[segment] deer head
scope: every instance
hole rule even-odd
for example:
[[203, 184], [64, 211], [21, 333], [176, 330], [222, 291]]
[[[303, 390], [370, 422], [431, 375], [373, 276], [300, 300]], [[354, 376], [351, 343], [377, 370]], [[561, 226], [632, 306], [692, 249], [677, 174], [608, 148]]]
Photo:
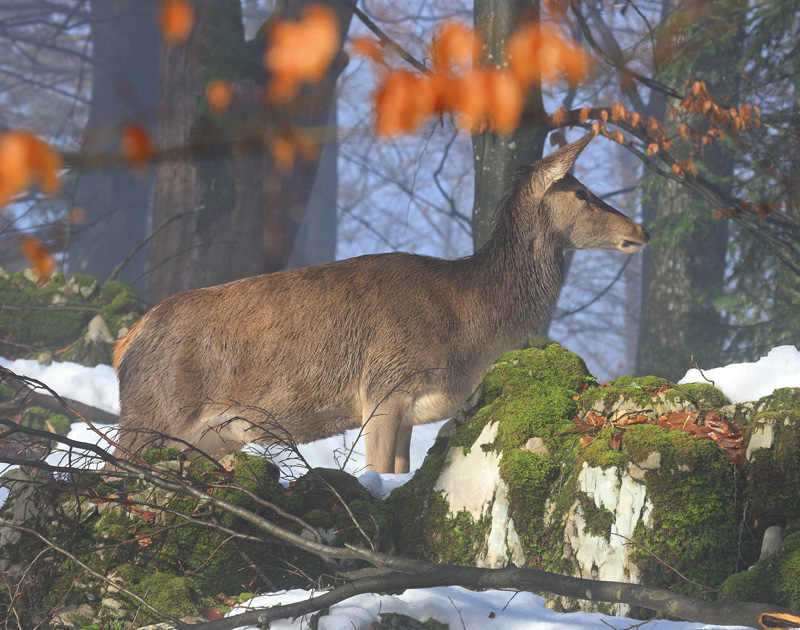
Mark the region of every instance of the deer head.
[[549, 216], [556, 243], [562, 250], [575, 249], [614, 250], [628, 254], [638, 252], [649, 240], [649, 234], [641, 225], [630, 219], [602, 200], [568, 172], [580, 153], [594, 137], [594, 133], [590, 132], [580, 139], [556, 151], [533, 166], [530, 181], [530, 194], [534, 203], [539, 202]]

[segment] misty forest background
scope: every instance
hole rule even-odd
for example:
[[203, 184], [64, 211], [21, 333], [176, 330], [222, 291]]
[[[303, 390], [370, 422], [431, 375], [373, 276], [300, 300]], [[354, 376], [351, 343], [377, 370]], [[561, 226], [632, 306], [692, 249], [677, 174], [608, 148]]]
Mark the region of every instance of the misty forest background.
[[[703, 368], [757, 358], [773, 347], [800, 339], [800, 141], [800, 3], [729, 0], [544, 1], [533, 0], [412, 0], [408, 2], [321, 0], [337, 15], [342, 46], [324, 77], [284, 103], [262, 98], [272, 78], [262, 61], [276, 22], [301, 17], [308, 1], [194, 0], [192, 30], [181, 44], [164, 40], [156, 0], [31, 0], [0, 5], [0, 127], [6, 130], [30, 129], [62, 154], [66, 168], [60, 192], [55, 198], [30, 189], [0, 210], [0, 266], [11, 272], [24, 267], [23, 237], [37, 236], [67, 274], [82, 273], [130, 282], [148, 307], [176, 292], [252, 275], [374, 252], [402, 250], [453, 258], [469, 254], [486, 240], [492, 214], [516, 167], [536, 161], [561, 139], [574, 140], [595, 124], [602, 132], [578, 162], [575, 175], [605, 200], [646, 225], [654, 239], [642, 254], [631, 257], [606, 252], [569, 253], [569, 276], [556, 312], [539, 330], [583, 356], [594, 374], [604, 380], [626, 373], [681, 378], [693, 360]], [[453, 115], [434, 116], [414, 132], [382, 137], [375, 133], [374, 103], [384, 66], [352, 50], [354, 38], [380, 39], [387, 63], [417, 74], [431, 67], [430, 42], [443, 23], [454, 20], [473, 26], [484, 36], [483, 56], [494, 64], [515, 27], [535, 19], [557, 26], [588, 53], [594, 64], [582, 82], [533, 80], [518, 127], [505, 138], [485, 126], [465, 131]], [[224, 109], [209, 101], [207, 87], [218, 80], [231, 89], [232, 101]], [[130, 155], [131, 130], [135, 142], [154, 145], [139, 161]]]

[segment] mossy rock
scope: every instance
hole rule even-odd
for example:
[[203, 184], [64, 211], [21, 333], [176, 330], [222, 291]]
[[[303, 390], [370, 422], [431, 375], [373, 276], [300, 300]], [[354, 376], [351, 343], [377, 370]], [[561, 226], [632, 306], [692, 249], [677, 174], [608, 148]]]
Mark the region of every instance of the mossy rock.
[[66, 436], [70, 429], [70, 421], [66, 416], [49, 411], [41, 407], [35, 406], [31, 406], [24, 410], [22, 419], [20, 425], [43, 431], [51, 431]]
[[703, 597], [703, 588], [687, 583], [678, 584], [677, 571], [691, 581], [716, 588], [734, 570], [737, 556], [740, 515], [738, 511], [742, 488], [740, 478], [712, 440], [695, 438], [681, 431], [669, 431], [656, 425], [639, 425], [630, 428], [625, 434], [621, 447], [633, 463], [646, 461], [652, 452], [660, 454], [660, 467], [644, 471], [644, 478], [648, 496], [653, 505], [648, 526], [641, 522], [636, 526], [632, 540], [635, 550], [631, 556], [641, 572], [643, 583], [675, 590], [694, 596]]
[[797, 518], [800, 511], [800, 432], [800, 403], [795, 404], [791, 397], [798, 388], [793, 390], [779, 390], [774, 394], [759, 401], [758, 408], [771, 409], [757, 414], [745, 435], [747, 459], [745, 466], [749, 504], [747, 516], [755, 538], [762, 536], [765, 529], [775, 525], [785, 527]]
[[[66, 547], [95, 572], [109, 576], [146, 599], [157, 608], [178, 617], [197, 614], [204, 601], [221, 593], [235, 598], [249, 585], [256, 589], [308, 587], [329, 570], [321, 559], [274, 540], [247, 519], [211, 506], [201, 498], [156, 488], [134, 477], [101, 484], [95, 475], [76, 476], [62, 487], [56, 487], [56, 517], [48, 519], [47, 537]], [[143, 459], [156, 469], [191, 481], [207, 495], [216, 496], [300, 534], [304, 528], [286, 516], [287, 512], [306, 519], [314, 527], [329, 527], [335, 531], [335, 544], [369, 545], [333, 494], [320, 483], [320, 476], [330, 482], [341, 496], [345, 497], [361, 528], [385, 552], [391, 547], [390, 520], [386, 504], [370, 496], [353, 478], [339, 471], [319, 470], [300, 478], [292, 489], [280, 484], [277, 467], [268, 460], [237, 451], [219, 463], [189, 459], [173, 448], [143, 453]], [[129, 624], [140, 604], [111, 591], [107, 585], [89, 578], [78, 564], [56, 555], [57, 561], [47, 565], [53, 574], [42, 577], [42, 596], [29, 603], [32, 613], [46, 613], [51, 606], [82, 603], [90, 592], [94, 602], [109, 596], [125, 606], [119, 618]], [[22, 562], [29, 561], [44, 549], [40, 540], [28, 536], [24, 547], [13, 550]], [[157, 621], [155, 617], [140, 611], [139, 621]], [[12, 500], [3, 509], [14, 509]]]
[[[393, 491], [386, 501], [392, 516], [392, 533], [397, 553], [406, 556], [459, 565], [473, 565], [484, 544], [490, 525], [490, 518], [482, 518], [477, 521], [466, 510], [451, 515], [449, 505], [441, 491], [433, 490], [442, 471], [447, 449], [447, 439], [437, 439], [421, 466], [410, 481]], [[460, 430], [468, 430], [463, 425]]]
[[[294, 508], [305, 521], [317, 528], [334, 534], [333, 541], [337, 545], [349, 544], [367, 546], [378, 537], [380, 550], [387, 550], [390, 545], [390, 538], [384, 534], [390, 529], [390, 511], [384, 502], [372, 497], [356, 478], [341, 470], [325, 468], [315, 468], [299, 479], [293, 488], [292, 497]], [[358, 523], [357, 528], [349, 512], [343, 508], [342, 500], [346, 503]], [[365, 534], [369, 539], [365, 540]]]
[[[0, 302], [13, 308], [0, 310], [0, 328], [4, 333], [4, 339], [0, 339], [0, 355], [11, 359], [31, 356], [54, 357], [58, 360], [75, 362], [89, 366], [110, 362], [113, 341], [138, 319], [138, 299], [134, 291], [122, 282], [109, 282], [98, 289], [98, 283], [93, 277], [77, 274], [68, 281], [58, 272], [47, 283], [40, 285], [30, 279], [25, 270], [6, 277], [0, 277]], [[104, 325], [108, 327], [108, 339], [92, 342], [86, 335], [88, 325], [98, 314], [102, 316]]]
[[800, 530], [785, 537], [780, 549], [761, 559], [750, 569], [730, 576], [723, 584], [721, 588], [723, 595], [732, 600], [741, 601], [756, 601], [800, 611]]
[[[449, 439], [438, 439], [422, 466], [410, 482], [394, 491], [387, 501], [393, 510], [395, 541], [400, 554], [458, 564], [474, 564], [478, 555], [484, 552], [491, 522], [489, 510], [476, 518], [465, 510], [453, 515], [442, 492], [435, 490], [450, 448], [461, 448], [464, 455], [469, 454], [488, 425], [498, 425], [493, 443], [484, 444], [479, 448], [502, 454], [500, 474], [508, 489], [515, 526], [530, 547], [536, 547], [541, 534], [548, 489], [567, 471], [577, 452], [578, 440], [575, 436], [559, 434], [573, 426], [571, 420], [579, 408], [574, 400], [578, 392], [595, 385], [595, 381], [580, 358], [557, 344], [549, 344], [544, 349], [534, 348], [506, 353], [493, 366], [473, 397], [473, 405], [467, 412], [458, 414]], [[527, 451], [522, 447], [533, 438], [541, 439], [544, 449], [552, 449], [556, 456], [549, 457]]]
[[[162, 573], [153, 573], [144, 577], [133, 586], [132, 591], [141, 597], [146, 599], [152, 606], [162, 612], [179, 618], [199, 615], [200, 594], [191, 578], [186, 576], [178, 576]], [[141, 608], [138, 620], [142, 623], [157, 623], [163, 621], [163, 617], [158, 616], [141, 606], [139, 602], [131, 599], [128, 604], [132, 607]]]
[[[499, 359], [466, 405], [445, 428], [414, 479], [388, 497], [394, 516], [394, 532], [398, 553], [443, 562], [474, 564], [484, 561], [489, 532], [498, 524], [490, 517], [496, 506], [488, 501], [481, 515], [452, 507], [441, 480], [457, 476], [444, 468], [461, 457], [498, 456], [497, 471], [506, 488], [507, 510], [524, 554], [523, 565], [584, 577], [593, 571], [564, 546], [573, 539], [568, 530], [580, 515], [581, 536], [599, 538], [625, 557], [624, 575], [609, 579], [631, 579], [697, 596], [709, 597], [703, 590], [664, 566], [673, 566], [691, 581], [716, 588], [735, 570], [738, 552], [752, 558], [756, 551], [753, 541], [738, 542], [745, 481], [712, 440], [648, 423], [621, 428], [608, 425], [580, 434], [573, 419], [585, 422], [589, 411], [610, 418], [636, 411], [653, 420], [672, 411], [690, 411], [702, 421], [708, 411], [718, 413], [728, 400], [711, 384], [679, 385], [658, 377], [623, 377], [600, 388], [579, 358], [554, 343], [544, 348], [510, 352]], [[628, 488], [638, 487], [639, 512], [627, 516], [623, 508], [607, 507], [608, 497], [584, 492], [588, 471], [618, 488], [617, 506], [626, 505]], [[590, 605], [560, 599], [555, 606], [568, 610]], [[612, 535], [624, 525], [631, 545]], [[587, 446], [580, 446], [584, 434], [593, 438]], [[508, 559], [512, 556], [511, 538], [507, 538]]]

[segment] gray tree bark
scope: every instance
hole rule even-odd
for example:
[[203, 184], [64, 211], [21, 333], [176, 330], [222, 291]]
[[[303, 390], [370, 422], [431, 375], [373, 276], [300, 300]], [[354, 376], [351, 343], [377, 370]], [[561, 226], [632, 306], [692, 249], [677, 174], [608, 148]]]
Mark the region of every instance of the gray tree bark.
[[[158, 59], [161, 37], [157, 29], [155, 15], [156, 5], [152, 3], [121, 3], [111, 0], [93, 0], [91, 4], [91, 38], [93, 54], [92, 92], [87, 125], [83, 135], [83, 151], [88, 154], [99, 153], [112, 155], [119, 152], [119, 132], [122, 124], [135, 120], [155, 132], [155, 112], [158, 89]], [[121, 258], [143, 240], [147, 233], [153, 178], [149, 173], [132, 174], [128, 169], [78, 172], [72, 181], [73, 204], [87, 210], [87, 220], [75, 226], [69, 249], [69, 266], [72, 271], [95, 275], [102, 281], [107, 278]], [[120, 279], [130, 281], [143, 275], [147, 253], [143, 251], [133, 258], [120, 275]]]
[[[542, 157], [543, 148], [549, 129], [537, 123], [545, 117], [540, 84], [531, 89], [519, 128], [509, 136], [501, 136], [486, 130], [472, 136], [475, 177], [475, 192], [472, 225], [474, 250], [478, 249], [488, 240], [494, 210], [509, 186], [512, 175], [518, 167], [536, 162]], [[526, 19], [539, 19], [539, 2], [527, 0], [476, 0], [474, 7], [474, 28], [482, 35], [484, 43], [483, 55], [485, 62], [499, 66], [503, 63], [503, 50], [509, 35]]]
[[[159, 140], [164, 147], [189, 147], [190, 158], [164, 163], [159, 167], [155, 191], [153, 224], [157, 226], [172, 217], [180, 216], [153, 237], [148, 298], [153, 303], [182, 290], [218, 284], [239, 278], [276, 271], [286, 267], [308, 204], [320, 160], [298, 157], [291, 173], [282, 173], [275, 165], [267, 143], [273, 135], [288, 127], [325, 129], [333, 102], [335, 79], [347, 61], [341, 53], [327, 77], [302, 92], [301, 97], [283, 110], [263, 105], [262, 94], [269, 78], [261, 63], [266, 45], [264, 32], [250, 43], [245, 41], [239, 0], [200, 0], [195, 3], [195, 28], [184, 46], [163, 48], [160, 64]], [[233, 82], [237, 95], [232, 110], [224, 116], [216, 116], [205, 110], [203, 94], [208, 80], [218, 77]], [[352, 12], [341, 3], [331, 3], [339, 19], [342, 43], [349, 27]], [[296, 19], [308, 2], [280, 4], [280, 14], [274, 17]]]

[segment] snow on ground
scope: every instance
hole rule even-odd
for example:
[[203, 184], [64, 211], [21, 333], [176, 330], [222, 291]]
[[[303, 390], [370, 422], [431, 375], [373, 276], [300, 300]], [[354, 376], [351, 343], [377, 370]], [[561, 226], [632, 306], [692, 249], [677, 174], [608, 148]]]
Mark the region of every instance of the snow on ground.
[[732, 364], [727, 366], [706, 370], [701, 373], [696, 369], [690, 369], [678, 383], [701, 383], [712, 381], [717, 388], [721, 390], [732, 403], [739, 403], [756, 400], [771, 393], [776, 389], [786, 387], [800, 387], [800, 353], [796, 347], [787, 345], [774, 348], [764, 357], [753, 363]]
[[[331, 607], [330, 614], [319, 622], [319, 630], [365, 630], [379, 613], [398, 612], [423, 620], [432, 617], [455, 628], [513, 630], [549, 630], [572, 629], [601, 630], [630, 628], [636, 622], [624, 618], [582, 613], [564, 614], [545, 609], [543, 598], [529, 593], [512, 593], [501, 591], [474, 592], [458, 587], [407, 590], [401, 595], [361, 595]], [[712, 381], [734, 403], [756, 400], [780, 387], [800, 387], [800, 351], [793, 346], [780, 346], [756, 362], [730, 365], [702, 371], [689, 370], [680, 383]], [[364, 469], [363, 441], [358, 441], [358, 430], [300, 447], [301, 452], [311, 466], [341, 467], [359, 477], [360, 481], [377, 496], [383, 496], [409, 479], [421, 464], [442, 422], [415, 427], [412, 437], [411, 473], [404, 475], [381, 475]], [[42, 381], [63, 396], [116, 413], [119, 409], [117, 384], [113, 369], [108, 366], [90, 368], [68, 363], [57, 363], [44, 367], [33, 361], [0, 359], [0, 365], [20, 374]], [[259, 596], [249, 602], [248, 606], [261, 607], [300, 601], [312, 595], [310, 591], [295, 590]], [[646, 625], [647, 630], [721, 630], [721, 626], [680, 622], [654, 621]], [[72, 439], [96, 443], [100, 439], [84, 423], [74, 423], [69, 434]], [[288, 620], [271, 624], [271, 628], [288, 630], [307, 626]], [[282, 467], [286, 477], [302, 474], [303, 470], [290, 470], [290, 462], [283, 460]], [[251, 452], [264, 452], [264, 447], [250, 446]], [[0, 493], [0, 505], [6, 497]], [[111, 431], [115, 427], [101, 427]]]
[[[615, 617], [594, 613], [558, 613], [544, 607], [544, 597], [525, 592], [517, 593], [495, 590], [476, 592], [454, 586], [407, 590], [399, 595], [362, 594], [332, 606], [328, 615], [319, 620], [318, 630], [364, 630], [382, 613], [401, 613], [422, 621], [432, 618], [449, 625], [450, 629], [485, 630], [626, 630], [643, 622], [621, 617]], [[310, 592], [302, 590], [292, 590], [257, 597], [246, 604], [231, 611], [231, 615], [245, 612], [247, 606], [260, 608], [277, 605], [285, 605], [301, 601], [309, 597]], [[722, 626], [655, 620], [643, 626], [643, 630], [721, 630]], [[269, 630], [294, 630], [307, 628], [308, 618], [304, 617], [302, 621], [284, 620], [272, 622]], [[244, 626], [248, 630], [255, 630], [256, 626]]]
[[55, 362], [46, 367], [33, 360], [21, 360], [10, 361], [0, 357], [0, 365], [17, 374], [38, 380], [44, 383], [60, 395], [115, 414], [119, 413], [119, 399], [116, 375], [112, 367], [107, 365], [101, 365], [91, 368], [68, 362], [61, 363]]

